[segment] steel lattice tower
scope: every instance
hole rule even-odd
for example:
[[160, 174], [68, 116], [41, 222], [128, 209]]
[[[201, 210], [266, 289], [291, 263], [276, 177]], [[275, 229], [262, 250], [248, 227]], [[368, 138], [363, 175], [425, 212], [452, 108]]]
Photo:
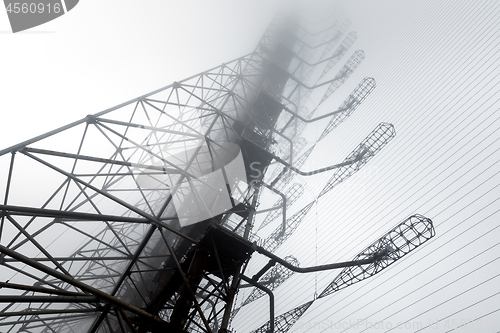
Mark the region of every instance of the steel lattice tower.
[[[320, 108], [357, 68], [364, 58], [364, 51], [349, 51], [357, 37], [355, 32], [347, 33], [349, 21], [340, 22], [314, 35], [302, 29], [297, 18], [282, 16], [273, 21], [254, 52], [135, 99], [1, 151], [0, 156], [7, 165], [4, 202], [0, 207], [0, 274], [10, 279], [0, 284], [2, 309], [1, 325], [18, 332], [228, 332], [231, 318], [241, 312], [241, 308], [267, 293], [270, 298], [270, 321], [257, 332], [286, 332], [315, 300], [275, 317], [272, 292], [295, 272], [303, 273], [345, 267], [344, 271], [319, 297], [374, 274], [433, 236], [432, 221], [420, 216], [408, 218], [389, 241], [384, 237], [352, 261], [302, 269], [294, 257], [280, 258], [272, 253], [292, 235], [314, 204], [310, 202], [291, 216], [286, 210], [303, 194], [302, 185], [292, 182], [297, 173], [303, 177], [329, 171], [333, 175], [319, 195], [323, 195], [355, 173], [395, 136], [394, 126], [383, 122], [339, 164], [312, 171], [303, 171], [302, 167], [317, 143], [343, 122], [367, 97], [375, 87], [374, 78], [365, 78], [338, 109], [326, 112]], [[327, 126], [317, 141], [309, 144], [301, 135], [307, 124], [323, 120]], [[267, 256], [270, 261], [251, 277], [244, 274], [254, 251]], [[244, 286], [256, 288], [239, 308], [234, 302], [235, 294]], [[280, 197], [271, 208], [259, 210], [259, 201], [268, 192]], [[259, 237], [256, 232], [272, 223], [275, 229], [267, 238]], [[345, 55], [347, 60], [337, 73], [323, 80]], [[311, 107], [309, 97], [320, 92], [319, 103]], [[26, 196], [23, 180], [31, 182], [30, 195]], [[37, 179], [27, 179], [27, 169]]]

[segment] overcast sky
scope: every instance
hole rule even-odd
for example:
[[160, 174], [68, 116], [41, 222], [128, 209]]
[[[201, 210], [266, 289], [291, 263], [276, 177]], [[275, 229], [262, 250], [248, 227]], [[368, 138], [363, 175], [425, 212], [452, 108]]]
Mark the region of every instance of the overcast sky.
[[223, 63], [253, 51], [278, 6], [278, 1], [164, 1], [160, 0], [134, 1], [113, 0], [109, 1], [83, 0], [71, 11], [55, 20], [21, 33], [11, 34], [6, 11], [0, 11], [0, 29], [2, 74], [0, 80], [0, 109], [3, 124], [9, 123], [9, 130], [0, 132], [0, 146], [5, 147], [102, 110]]
[[[389, 331], [399, 323], [411, 322], [412, 332], [438, 321], [429, 331], [446, 332], [456, 327], [455, 323], [474, 323], [476, 330], [465, 327], [464, 331], [499, 332], [498, 318], [500, 298], [498, 258], [500, 178], [498, 174], [500, 139], [498, 108], [499, 70], [498, 66], [500, 5], [497, 1], [407, 1], [386, 0], [338, 2], [352, 22], [350, 30], [358, 32], [358, 39], [350, 50], [365, 50], [366, 59], [339, 93], [339, 102], [365, 77], [374, 77], [378, 83], [374, 93], [323, 145], [319, 144], [303, 169], [310, 170], [341, 161], [379, 122], [390, 122], [396, 127], [397, 137], [360, 172], [317, 201], [304, 223], [277, 253], [283, 257], [293, 253], [303, 266], [348, 260], [410, 214], [421, 213], [435, 221], [437, 236], [433, 241], [381, 274], [329, 297], [316, 301], [295, 327], [296, 331], [338, 332], [332, 325], [362, 320], [362, 324], [347, 331]], [[71, 12], [51, 22], [22, 33], [11, 34], [6, 12], [0, 11], [1, 70], [0, 83], [0, 150], [14, 144], [238, 57], [253, 51], [269, 22], [282, 1], [118, 1], [82, 0]], [[336, 273], [294, 276], [276, 291], [276, 315], [308, 301], [328, 284]], [[240, 313], [232, 324], [237, 331], [243, 333], [262, 325], [267, 319], [267, 298], [262, 298]], [[329, 174], [297, 180], [307, 187], [305, 194], [291, 209], [291, 214], [316, 198]], [[387, 324], [369, 329], [367, 321]], [[308, 324], [325, 322], [330, 324], [307, 329]]]

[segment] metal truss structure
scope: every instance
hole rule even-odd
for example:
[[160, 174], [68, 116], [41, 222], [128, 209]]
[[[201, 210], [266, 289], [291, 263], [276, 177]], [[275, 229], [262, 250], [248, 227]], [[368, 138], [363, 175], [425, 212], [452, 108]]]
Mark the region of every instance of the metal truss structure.
[[[274, 321], [274, 327], [276, 330], [276, 332], [287, 332], [298, 320], [306, 311], [313, 303], [313, 300], [303, 304], [283, 314], [276, 317]], [[267, 333], [272, 331], [271, 326], [271, 322], [269, 322], [255, 330], [250, 333]]]
[[321, 140], [325, 137], [334, 129], [342, 123], [366, 98], [374, 89], [376, 86], [375, 80], [372, 78], [365, 78], [351, 94], [344, 102], [339, 109], [345, 111], [335, 115], [329, 122], [318, 140]]
[[[278, 287], [286, 281], [294, 272], [279, 264], [277, 264], [267, 273], [259, 280], [260, 284], [265, 286], [272, 291]], [[242, 306], [249, 304], [259, 298], [265, 295], [265, 293], [262, 289], [254, 288], [250, 294], [245, 300], [242, 304]], [[288, 256], [283, 259], [291, 265], [299, 267], [299, 262], [294, 256]]]
[[[320, 83], [318, 78], [326, 77], [354, 43], [357, 34], [350, 32], [335, 52], [331, 52], [344, 35], [350, 23], [346, 21], [313, 35], [301, 28], [298, 19], [284, 16], [274, 20], [254, 52], [42, 135], [0, 151], [0, 169], [5, 177], [3, 202], [0, 206], [0, 275], [1, 331], [12, 332], [228, 332], [231, 318], [240, 313], [243, 306], [268, 293], [270, 301], [270, 321], [255, 332], [286, 332], [311, 305], [312, 301], [275, 318], [273, 292], [295, 272], [303, 273], [341, 268], [346, 268], [319, 297], [324, 296], [378, 272], [433, 236], [432, 224], [428, 218], [414, 216], [369, 247], [351, 262], [301, 268], [294, 257], [279, 258], [272, 253], [295, 232], [315, 202], [308, 203], [291, 216], [286, 212], [303, 193], [300, 182], [289, 186], [294, 177], [335, 172], [319, 196], [351, 176], [378, 153], [396, 134], [392, 125], [381, 123], [343, 162], [312, 171], [303, 171], [302, 167], [318, 143], [356, 109], [376, 86], [373, 78], [365, 78], [336, 112], [320, 107], [346, 81], [364, 58], [363, 51], [355, 50], [338, 73]], [[320, 138], [311, 145], [302, 135], [308, 123], [326, 121], [327, 126]], [[250, 278], [244, 274], [254, 252], [269, 257], [269, 262]], [[261, 237], [252, 231], [264, 212], [271, 212], [260, 225], [277, 224], [269, 237]], [[240, 307], [235, 305], [235, 296], [243, 285], [256, 287]], [[259, 208], [260, 199], [269, 195], [281, 197], [271, 208]], [[310, 107], [309, 96], [313, 93], [322, 96], [319, 103]]]
[[416, 248], [435, 236], [435, 231], [431, 220], [419, 214], [414, 214], [403, 221], [393, 229], [358, 254], [353, 260], [355, 261], [374, 256], [380, 256], [380, 260], [366, 266], [357, 266], [346, 268], [321, 292], [318, 298], [327, 296], [354, 283], [358, 282], [374, 275], [403, 257]]
[[[265, 218], [258, 230], [262, 229], [282, 214], [284, 221], [286, 221], [286, 208], [292, 205], [304, 192], [304, 188], [302, 184], [294, 183], [284, 194], [285, 200], [281, 198], [273, 205], [272, 210]], [[259, 213], [265, 212], [264, 210], [260, 210]]]
[[[274, 318], [274, 326], [277, 332], [287, 332], [300, 318], [313, 303], [317, 299], [328, 296], [337, 291], [373, 276], [430, 239], [436, 234], [431, 220], [419, 214], [416, 214], [409, 217], [365, 249], [358, 254], [353, 260], [353, 262], [358, 262], [365, 259], [374, 259], [373, 262], [367, 265], [355, 265], [344, 268], [338, 276], [322, 291], [318, 297], [280, 315]], [[271, 320], [258, 329], [251, 333], [270, 332]]]
[[395, 135], [395, 130], [393, 124], [381, 123], [347, 156], [345, 160], [347, 161], [362, 154], [363, 158], [357, 162], [340, 168], [336, 171], [320, 193], [319, 196], [323, 196], [325, 194], [338, 184], [354, 174], [391, 140]]

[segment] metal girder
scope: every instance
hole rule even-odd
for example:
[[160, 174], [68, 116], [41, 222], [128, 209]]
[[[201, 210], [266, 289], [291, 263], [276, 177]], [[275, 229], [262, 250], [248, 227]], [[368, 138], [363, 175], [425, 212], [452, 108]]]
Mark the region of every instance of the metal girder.
[[[251, 278], [252, 281], [259, 281], [260, 285], [265, 285], [270, 291], [274, 290], [287, 280], [294, 272], [279, 264], [275, 266], [261, 278], [261, 276], [271, 265], [275, 265], [275, 261], [270, 260], [268, 265], [264, 266], [262, 270]], [[255, 288], [242, 304], [241, 306], [244, 306], [263, 296], [266, 291], [260, 288]], [[286, 256], [284, 260], [297, 268], [299, 266], [299, 262], [295, 257], [291, 256]]]
[[[0, 151], [0, 157], [11, 153], [4, 200], [0, 208], [0, 239], [4, 245], [0, 245], [0, 268], [16, 281], [0, 283], [0, 302], [7, 303], [0, 317], [19, 317], [21, 321], [0, 323], [42, 332], [71, 331], [83, 323], [90, 327], [90, 332], [107, 331], [227, 332], [234, 310], [235, 296], [242, 280], [260, 289], [248, 299], [254, 300], [266, 293], [270, 296], [270, 320], [265, 329], [283, 331], [310, 306], [311, 302], [274, 319], [274, 290], [294, 272], [306, 273], [360, 265], [378, 265], [387, 253], [378, 250], [353, 261], [309, 267], [298, 267], [298, 262], [287, 257], [282, 259], [272, 253], [293, 234], [313, 206], [314, 200], [289, 218], [285, 210], [301, 196], [303, 187], [294, 185], [288, 191], [282, 191], [295, 175], [308, 176], [336, 169], [333, 182], [328, 182], [321, 196], [338, 182], [354, 173], [393, 136], [389, 125], [380, 126], [386, 132], [377, 131], [341, 163], [308, 172], [300, 170], [317, 143], [359, 106], [374, 87], [374, 79], [365, 79], [338, 110], [314, 117], [318, 104], [311, 113], [304, 103], [314, 89], [326, 90], [319, 104], [323, 103], [351, 74], [365, 57], [363, 51], [356, 51], [334, 78], [319, 84], [306, 84], [310, 74], [299, 73], [303, 66], [328, 62], [320, 78], [345, 54], [357, 36], [351, 32], [332, 55], [325, 58], [347, 30], [347, 20], [332, 35], [333, 27], [315, 36], [324, 38], [312, 48], [323, 53], [317, 63], [304, 58], [301, 51], [310, 46], [306, 40], [300, 40], [297, 21], [291, 20], [286, 25], [272, 24], [254, 52], [134, 99]], [[187, 188], [199, 194], [194, 182], [213, 187], [205, 176], [220, 171], [223, 184], [212, 196], [218, 198], [227, 192], [231, 206], [216, 213], [205, 205], [210, 214], [199, 221], [183, 224], [182, 206], [199, 205], [183, 190]], [[281, 196], [281, 200], [271, 210], [268, 220], [272, 220], [281, 207], [283, 224], [262, 242], [251, 233], [263, 191], [250, 185], [258, 183]], [[225, 164], [215, 158], [214, 149], [223, 142], [236, 145], [243, 159], [246, 177], [240, 176], [236, 187], [230, 184]], [[19, 173], [26, 163], [39, 178], [30, 186], [40, 192], [32, 202], [24, 198], [23, 204], [8, 204], [19, 199]], [[299, 157], [295, 158], [308, 143], [301, 135], [305, 125], [331, 117], [323, 135]], [[271, 259], [250, 279], [244, 275], [254, 250]], [[285, 167], [268, 186], [264, 181], [264, 175], [273, 160]], [[253, 178], [249, 170], [255, 160], [260, 164], [259, 176]], [[42, 303], [39, 309], [19, 308], [25, 302]], [[58, 232], [58, 238], [49, 243], [44, 237], [50, 231]], [[3, 295], [6, 288], [24, 291], [22, 295]], [[271, 153], [273, 142], [281, 145], [281, 155]], [[57, 179], [49, 184], [43, 183], [44, 177]], [[295, 72], [291, 70], [294, 62], [300, 62]], [[58, 304], [69, 305], [63, 310]]]
[[307, 268], [299, 269], [288, 263], [284, 264], [282, 259], [277, 258], [271, 253], [267, 253], [263, 252], [259, 249], [256, 250], [268, 256], [272, 259], [279, 262], [288, 268], [298, 272], [310, 272], [344, 267], [340, 274], [332, 281], [318, 297], [271, 320], [256, 330], [251, 333], [257, 333], [264, 332], [268, 333], [273, 332], [272, 327], [272, 321], [277, 328], [276, 332], [283, 333], [288, 332], [291, 328], [312, 304], [317, 299], [325, 297], [348, 286], [373, 276], [378, 273], [432, 238], [435, 234], [433, 223], [430, 219], [418, 214], [414, 214], [406, 219], [361, 252], [355, 257], [353, 261]]
[[[110, 303], [128, 310], [150, 321], [152, 321], [158, 324], [164, 324], [165, 322], [159, 318], [152, 315], [140, 309], [122, 301], [110, 295], [92, 287], [74, 279], [71, 277], [37, 262], [5, 247], [0, 244], [0, 252], [43, 272], [59, 279], [82, 290], [94, 295], [96, 296], [91, 296], [93, 300], [99, 299]], [[69, 298], [73, 296], [63, 296]], [[84, 302], [89, 302], [90, 298]], [[81, 297], [79, 296], [74, 296], [75, 297]]]
[[429, 218], [416, 214], [407, 218], [398, 225], [358, 254], [353, 260], [361, 260], [362, 258], [378, 256], [378, 260], [367, 266], [363, 266], [351, 267], [344, 270], [321, 292], [318, 298], [327, 296], [352, 284], [370, 277], [381, 271], [429, 240], [436, 235], [432, 222]]
[[27, 295], [19, 296], [15, 295], [11, 296], [6, 296], [2, 295], [0, 298], [0, 303], [96, 303], [100, 300], [95, 296], [25, 296]]
[[347, 161], [351, 160], [357, 156], [363, 155], [357, 162], [338, 169], [332, 176], [319, 194], [320, 198], [337, 185], [354, 174], [381, 150], [390, 141], [395, 137], [396, 133], [393, 124], [381, 123], [344, 159]]
[[[312, 305], [313, 301], [309, 301], [274, 318], [259, 328], [250, 333], [270, 333], [277, 332], [283, 333], [288, 331], [298, 320], [308, 308]], [[273, 328], [276, 327], [276, 330]]]
[[[284, 216], [283, 217], [283, 227], [287, 226], [286, 225], [286, 209], [296, 201], [302, 194], [304, 190], [303, 185], [296, 183], [291, 186], [282, 197], [282, 198], [275, 202], [273, 206], [273, 210], [269, 213], [259, 227], [259, 230], [266, 226], [280, 215]], [[260, 211], [256, 212], [257, 214], [263, 212], [261, 209]], [[277, 210], [278, 207], [282, 207], [282, 210]], [[270, 186], [272, 188], [277, 191], [280, 191], [276, 189]]]

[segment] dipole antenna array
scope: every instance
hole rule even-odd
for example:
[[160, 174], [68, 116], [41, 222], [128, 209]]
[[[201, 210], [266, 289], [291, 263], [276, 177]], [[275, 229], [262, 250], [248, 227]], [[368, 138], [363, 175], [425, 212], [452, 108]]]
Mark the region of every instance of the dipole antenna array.
[[[419, 214], [415, 214], [407, 218], [391, 230], [362, 251], [353, 259], [353, 262], [358, 262], [365, 259], [373, 259], [372, 263], [365, 265], [354, 265], [344, 268], [336, 278], [322, 291], [318, 297], [278, 316], [274, 320], [274, 324], [275, 332], [287, 332], [300, 318], [316, 299], [322, 298], [330, 295], [337, 291], [373, 276], [382, 270], [386, 268], [435, 236], [435, 231], [431, 220]], [[257, 330], [251, 331], [254, 333], [269, 332], [271, 327], [271, 320]]]
[[[307, 203], [291, 215], [286, 212], [298, 204], [304, 192], [303, 179], [319, 173], [330, 173], [331, 177], [317, 197], [322, 196], [352, 176], [374, 157], [395, 135], [394, 126], [382, 122], [341, 162], [315, 170], [302, 169], [317, 147], [360, 106], [376, 86], [374, 78], [365, 77], [337, 109], [329, 105], [330, 96], [345, 84], [364, 59], [364, 51], [351, 49], [357, 38], [356, 32], [347, 32], [351, 21], [345, 20], [316, 33], [305, 31], [296, 17], [278, 16], [271, 24], [254, 52], [134, 99], [0, 151], [0, 169], [4, 178], [3, 202], [0, 206], [0, 274], [4, 280], [0, 285], [0, 325], [10, 332], [229, 332], [232, 318], [246, 312], [244, 307], [267, 294], [270, 301], [269, 322], [255, 332], [285, 332], [313, 304], [314, 299], [279, 316], [274, 315], [274, 291], [295, 273], [305, 273], [342, 268], [342, 272], [318, 297], [323, 297], [380, 271], [433, 236], [432, 221], [416, 214], [370, 246], [352, 261], [302, 268], [292, 253], [283, 259], [273, 253], [299, 229], [316, 201]], [[270, 260], [250, 277], [249, 263], [255, 251]], [[305, 131], [310, 123], [327, 126], [316, 141], [308, 143]], [[240, 305], [235, 300], [237, 293], [247, 287], [253, 289]], [[259, 208], [264, 198], [277, 198], [268, 208]], [[336, 74], [330, 74], [343, 62]], [[264, 231], [274, 228], [266, 237]]]

